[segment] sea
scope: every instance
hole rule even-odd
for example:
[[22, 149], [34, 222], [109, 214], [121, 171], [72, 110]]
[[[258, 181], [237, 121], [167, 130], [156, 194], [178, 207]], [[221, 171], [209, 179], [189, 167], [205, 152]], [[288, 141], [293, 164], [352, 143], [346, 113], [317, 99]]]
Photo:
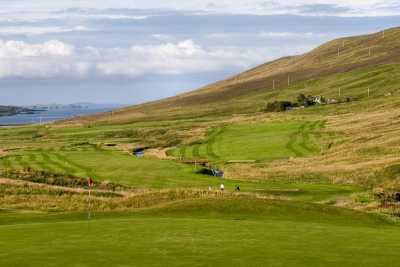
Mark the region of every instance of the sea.
[[41, 123], [51, 122], [59, 120], [68, 119], [86, 115], [90, 115], [110, 111], [119, 107], [115, 106], [111, 106], [107, 107], [101, 107], [73, 108], [67, 108], [51, 109], [44, 111], [39, 111], [32, 114], [21, 114], [10, 116], [0, 116], [0, 126], [8, 126], [25, 125]]

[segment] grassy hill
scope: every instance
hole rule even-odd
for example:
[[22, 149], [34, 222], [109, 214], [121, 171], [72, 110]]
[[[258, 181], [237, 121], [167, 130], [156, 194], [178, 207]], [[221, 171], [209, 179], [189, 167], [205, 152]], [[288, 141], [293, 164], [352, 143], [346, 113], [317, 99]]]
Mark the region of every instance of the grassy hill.
[[397, 93], [399, 79], [397, 74], [400, 67], [400, 27], [368, 35], [344, 38], [338, 39], [327, 43], [303, 55], [282, 58], [262, 65], [226, 80], [215, 83], [198, 90], [163, 100], [126, 108], [112, 114], [105, 114], [88, 118], [88, 121], [107, 122], [115, 123], [154, 119], [177, 118], [215, 114], [227, 114], [259, 111], [267, 101], [284, 98], [294, 99], [299, 92], [304, 92], [310, 94], [323, 94], [327, 96], [338, 96], [338, 89], [342, 89], [343, 95], [365, 98], [368, 86], [372, 91], [372, 97], [382, 96], [386, 93]]

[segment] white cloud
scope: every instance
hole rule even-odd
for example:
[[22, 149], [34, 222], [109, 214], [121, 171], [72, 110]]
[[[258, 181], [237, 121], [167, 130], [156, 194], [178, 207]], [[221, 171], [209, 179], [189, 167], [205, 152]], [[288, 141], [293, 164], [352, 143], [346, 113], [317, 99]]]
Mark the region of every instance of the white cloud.
[[176, 43], [165, 43], [156, 45], [132, 46], [128, 48], [100, 48], [88, 47], [78, 49], [71, 45], [54, 40], [38, 44], [31, 44], [19, 41], [0, 41], [0, 78], [11, 77], [52, 77], [63, 76], [74, 77], [94, 74], [99, 75], [119, 75], [133, 77], [149, 74], [164, 74], [169, 75], [174, 74], [197, 73], [220, 71], [226, 68], [247, 68], [263, 60], [261, 55], [268, 55], [267, 50], [253, 49], [247, 49], [235, 47], [205, 48], [190, 40], [183, 41]]
[[41, 44], [30, 44], [20, 41], [0, 41], [0, 59], [31, 57], [61, 56], [69, 56], [73, 54], [74, 48], [73, 46], [64, 43], [56, 40], [52, 40]]
[[31, 26], [5, 26], [1, 27], [0, 28], [0, 34], [5, 35], [42, 35], [46, 34], [57, 33], [76, 32], [91, 31], [91, 30], [84, 26], [77, 26], [69, 28], [65, 27], [49, 26], [39, 26], [35, 27]]
[[88, 66], [86, 62], [81, 62], [75, 59], [75, 50], [73, 46], [56, 40], [47, 41], [47, 42], [39, 44], [31, 44], [20, 41], [0, 41], [0, 78], [13, 77], [42, 77], [65, 76], [81, 76], [88, 72]]
[[327, 34], [316, 33], [310, 32], [269, 32], [249, 33], [245, 33], [239, 32], [241, 33], [216, 33], [208, 34], [206, 37], [210, 39], [220, 39], [243, 38], [257, 38], [282, 39], [299, 39], [297, 40], [303, 39], [318, 38], [322, 38], [327, 36]]
[[166, 34], [152, 34], [151, 37], [155, 39], [162, 40], [166, 40], [171, 38], [171, 36]]
[[307, 15], [321, 15], [325, 14], [345, 16], [367, 16], [390, 15], [400, 15], [400, 8], [398, 4], [398, 0], [311, 0], [229, 0], [160, 0], [108, 0], [101, 1], [83, 0], [62, 0], [58, 1], [44, 0], [29, 1], [21, 0], [1, 2], [0, 7], [2, 9], [6, 8], [16, 10], [52, 10], [68, 8], [118, 8], [122, 9], [131, 8], [141, 9], [145, 8], [162, 9], [193, 10], [198, 10], [215, 12], [263, 14], [303, 14], [306, 6]]
[[246, 68], [258, 61], [259, 57], [258, 51], [253, 51], [237, 48], [220, 48], [206, 49], [198, 45], [191, 40], [187, 40], [177, 43], [168, 43], [157, 45], [137, 46], [133, 46], [128, 49], [116, 49], [109, 51], [110, 60], [105, 62], [101, 62], [96, 65], [98, 71], [106, 75], [121, 75], [136, 76], [150, 73], [165, 74], [172, 74], [193, 73], [218, 71], [228, 67], [235, 67]]
[[51, 10], [47, 11], [39, 10], [32, 10], [28, 11], [22, 10], [7, 9], [7, 7], [1, 8], [1, 2], [0, 4], [0, 22], [6, 22], [10, 23], [21, 22], [40, 22], [50, 20], [145, 20], [151, 17], [158, 16], [155, 14], [144, 15], [126, 14], [121, 10], [121, 13], [110, 13], [105, 10], [90, 9], [85, 11], [65, 11], [62, 6], [60, 10]]

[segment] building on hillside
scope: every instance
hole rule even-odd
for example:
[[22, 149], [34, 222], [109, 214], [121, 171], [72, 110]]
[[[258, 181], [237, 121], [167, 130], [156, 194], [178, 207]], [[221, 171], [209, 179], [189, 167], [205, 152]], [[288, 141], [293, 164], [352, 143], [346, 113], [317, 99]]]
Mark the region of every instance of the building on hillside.
[[329, 104], [337, 104], [338, 102], [338, 100], [334, 99], [328, 99], [327, 102]]
[[325, 100], [324, 97], [320, 96], [315, 96], [313, 101], [315, 102], [313, 103], [320, 104], [325, 104]]

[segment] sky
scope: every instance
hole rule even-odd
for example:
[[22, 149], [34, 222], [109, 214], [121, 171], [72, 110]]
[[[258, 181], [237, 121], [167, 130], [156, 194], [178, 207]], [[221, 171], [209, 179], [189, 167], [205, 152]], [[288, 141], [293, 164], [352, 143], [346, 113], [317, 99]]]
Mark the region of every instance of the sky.
[[24, 105], [57, 103], [64, 104], [82, 102], [128, 104], [134, 104], [159, 99], [195, 89], [282, 56], [302, 54], [330, 40], [341, 37], [375, 32], [387, 28], [400, 26], [400, 5], [399, 1], [365, 0], [342, 1], [338, 0], [285, 0], [281, 1], [255, 0], [167, 0], [57, 0], [1, 0], [0, 5], [0, 105]]

